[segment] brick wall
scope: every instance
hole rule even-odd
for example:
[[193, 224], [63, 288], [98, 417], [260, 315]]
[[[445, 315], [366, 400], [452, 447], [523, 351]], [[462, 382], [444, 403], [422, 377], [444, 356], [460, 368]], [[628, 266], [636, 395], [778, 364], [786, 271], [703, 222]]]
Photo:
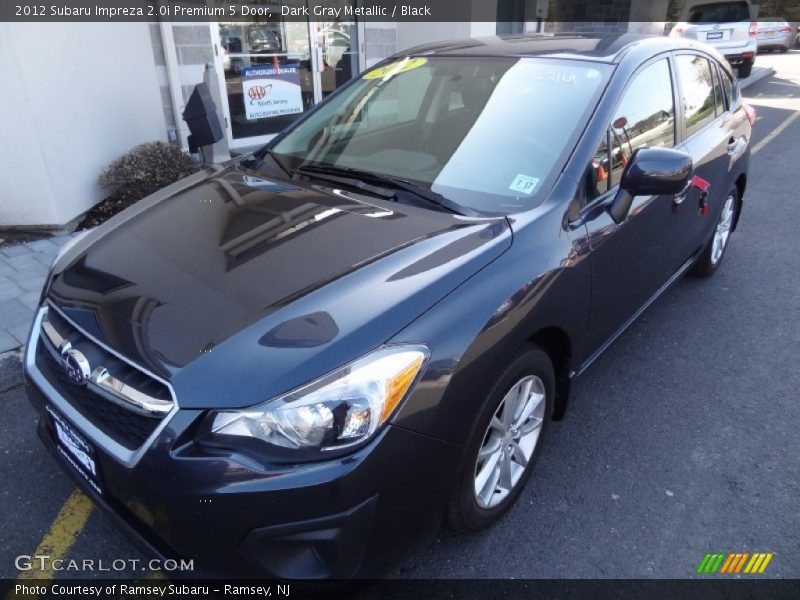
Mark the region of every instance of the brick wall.
[[397, 51], [397, 23], [369, 22], [365, 24], [365, 47], [364, 45], [366, 68], [393, 54]]

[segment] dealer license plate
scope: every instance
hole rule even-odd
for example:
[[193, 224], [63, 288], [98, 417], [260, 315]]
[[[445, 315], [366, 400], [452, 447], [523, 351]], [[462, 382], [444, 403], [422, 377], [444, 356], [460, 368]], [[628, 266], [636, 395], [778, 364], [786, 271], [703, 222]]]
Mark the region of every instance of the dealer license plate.
[[71, 465], [98, 493], [103, 493], [99, 483], [99, 477], [95, 455], [95, 451], [92, 445], [66, 421], [67, 420], [48, 406], [47, 409], [52, 421], [56, 439], [56, 448]]
[[715, 40], [722, 39], [723, 35], [723, 31], [717, 31], [713, 32], [708, 32], [706, 38], [708, 40]]

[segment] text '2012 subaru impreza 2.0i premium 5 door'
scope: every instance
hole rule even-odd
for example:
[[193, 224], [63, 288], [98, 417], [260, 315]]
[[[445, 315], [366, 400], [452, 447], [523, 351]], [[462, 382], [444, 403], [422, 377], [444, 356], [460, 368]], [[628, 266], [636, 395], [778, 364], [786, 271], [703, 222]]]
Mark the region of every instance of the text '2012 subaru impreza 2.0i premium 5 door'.
[[738, 219], [745, 190], [753, 112], [742, 103], [731, 69], [717, 52], [697, 42], [625, 35], [609, 38], [488, 38], [420, 48], [390, 59], [352, 81], [260, 151], [177, 182], [92, 231], [61, 252], [48, 279], [24, 359], [30, 396], [41, 415], [39, 432], [47, 447], [98, 505], [153, 554], [194, 559], [197, 572], [284, 578], [352, 577], [379, 573], [445, 519], [455, 529], [476, 530], [492, 524], [514, 503], [528, 480], [551, 422], [562, 414], [571, 382], [672, 282], [688, 270], [704, 276], [717, 270]]

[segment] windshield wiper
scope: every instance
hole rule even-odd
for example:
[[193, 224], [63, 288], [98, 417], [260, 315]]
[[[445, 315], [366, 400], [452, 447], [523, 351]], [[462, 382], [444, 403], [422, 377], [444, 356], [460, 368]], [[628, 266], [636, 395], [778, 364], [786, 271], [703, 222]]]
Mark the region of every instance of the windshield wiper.
[[295, 171], [300, 173], [332, 175], [360, 182], [377, 184], [390, 189], [404, 191], [413, 195], [418, 198], [454, 214], [465, 215], [471, 212], [438, 193], [407, 180], [378, 173], [346, 167], [329, 165], [300, 165]]

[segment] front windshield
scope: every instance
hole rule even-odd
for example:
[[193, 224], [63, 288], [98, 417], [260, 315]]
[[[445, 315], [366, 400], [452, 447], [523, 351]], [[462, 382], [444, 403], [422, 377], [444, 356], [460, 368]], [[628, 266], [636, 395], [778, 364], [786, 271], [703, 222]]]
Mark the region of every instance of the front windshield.
[[464, 207], [484, 213], [510, 213], [530, 208], [540, 201], [540, 194], [561, 158], [588, 117], [606, 79], [606, 66], [558, 59], [515, 58], [408, 57], [365, 73], [278, 141], [272, 149], [291, 170], [304, 165], [352, 168], [410, 181], [430, 189]]

